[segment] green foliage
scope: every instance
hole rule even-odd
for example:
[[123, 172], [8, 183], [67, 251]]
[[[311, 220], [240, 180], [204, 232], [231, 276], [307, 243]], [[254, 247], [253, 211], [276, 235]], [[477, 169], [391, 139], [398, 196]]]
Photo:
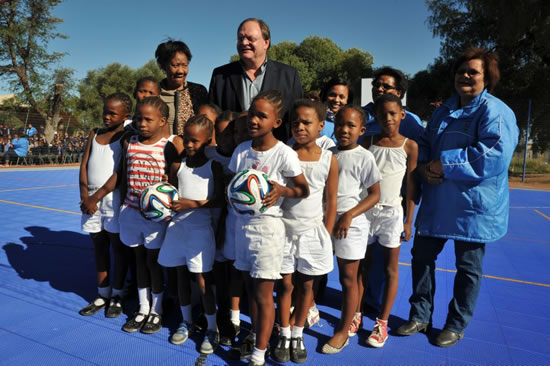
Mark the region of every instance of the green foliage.
[[52, 9], [62, 1], [56, 0], [16, 0], [0, 3], [0, 48], [0, 76], [9, 82], [14, 92], [18, 93], [21, 98], [38, 110], [41, 114], [46, 115], [46, 110], [43, 105], [38, 104], [51, 87], [51, 66], [60, 60], [65, 55], [57, 52], [47, 52], [49, 41], [58, 38], [66, 38], [66, 36], [57, 32], [56, 27], [64, 20], [54, 17], [51, 13]]
[[[320, 91], [329, 80], [336, 77], [340, 77], [350, 81], [356, 94], [359, 95], [360, 87], [360, 79], [371, 76], [372, 72], [373, 56], [369, 53], [354, 47], [344, 51], [330, 39], [316, 36], [311, 36], [306, 38], [299, 44], [289, 41], [285, 41], [272, 45], [268, 51], [268, 58], [291, 65], [298, 70], [305, 92], [312, 90]], [[239, 55], [233, 55], [229, 61], [233, 62], [239, 59]]]
[[106, 97], [111, 94], [117, 92], [122, 92], [128, 94], [136, 105], [133, 96], [136, 80], [145, 76], [152, 76], [159, 81], [164, 77], [164, 73], [158, 66], [154, 60], [151, 60], [137, 70], [118, 63], [112, 63], [103, 68], [96, 69], [88, 71], [87, 75], [80, 83], [78, 87], [80, 98], [76, 106], [76, 113], [83, 123], [91, 127], [100, 125], [102, 124], [103, 102]]
[[494, 93], [506, 102], [515, 112], [521, 127], [526, 125], [526, 106], [529, 99], [533, 100], [532, 117], [532, 135], [534, 142], [533, 151], [542, 151], [550, 149], [550, 106], [548, 102], [550, 98], [550, 2], [545, 0], [504, 1], [500, 0], [426, 0], [431, 15], [428, 19], [428, 24], [434, 35], [441, 37], [441, 56], [425, 73], [414, 75], [413, 84], [418, 83], [423, 87], [411, 88], [409, 97], [415, 98], [414, 94], [423, 90], [437, 91], [437, 99], [446, 95], [443, 89], [448, 83], [439, 78], [444, 74], [443, 69], [447, 70], [447, 78], [450, 78], [450, 66], [453, 59], [467, 48], [473, 46], [486, 48], [498, 52], [501, 75], [501, 81]]

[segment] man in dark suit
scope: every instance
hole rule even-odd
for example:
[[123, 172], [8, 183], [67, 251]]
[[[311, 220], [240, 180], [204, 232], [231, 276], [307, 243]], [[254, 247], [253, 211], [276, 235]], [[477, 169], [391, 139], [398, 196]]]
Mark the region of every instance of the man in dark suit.
[[240, 57], [239, 61], [232, 62], [214, 69], [210, 84], [209, 93], [210, 101], [218, 105], [224, 110], [230, 110], [239, 112], [248, 110], [253, 99], [259, 92], [274, 89], [280, 90], [284, 97], [285, 113], [282, 126], [275, 131], [275, 135], [280, 139], [286, 140], [289, 135], [289, 127], [288, 123], [290, 110], [295, 100], [302, 97], [303, 91], [299, 75], [296, 69], [288, 65], [267, 59], [267, 51], [270, 46], [270, 31], [268, 25], [260, 19], [248, 18], [239, 25], [237, 35], [237, 50]]

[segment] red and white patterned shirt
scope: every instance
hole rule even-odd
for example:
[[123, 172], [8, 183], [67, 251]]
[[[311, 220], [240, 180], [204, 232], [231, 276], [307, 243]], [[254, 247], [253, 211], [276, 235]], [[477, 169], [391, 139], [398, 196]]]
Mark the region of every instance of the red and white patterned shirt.
[[139, 210], [139, 201], [142, 191], [149, 186], [161, 181], [162, 175], [166, 173], [166, 163], [164, 151], [169, 138], [164, 137], [152, 145], [147, 145], [139, 142], [138, 135], [135, 135], [130, 138], [126, 155], [127, 175], [127, 192], [124, 204]]

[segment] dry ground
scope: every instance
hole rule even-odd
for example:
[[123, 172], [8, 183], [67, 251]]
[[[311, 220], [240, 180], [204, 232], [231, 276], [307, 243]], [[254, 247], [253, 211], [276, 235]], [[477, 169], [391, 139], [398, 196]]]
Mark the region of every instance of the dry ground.
[[509, 176], [509, 186], [512, 188], [522, 188], [531, 189], [546, 190], [550, 190], [550, 174], [534, 174], [530, 175], [526, 175], [526, 179], [525, 182], [521, 182], [522, 178], [521, 176]]

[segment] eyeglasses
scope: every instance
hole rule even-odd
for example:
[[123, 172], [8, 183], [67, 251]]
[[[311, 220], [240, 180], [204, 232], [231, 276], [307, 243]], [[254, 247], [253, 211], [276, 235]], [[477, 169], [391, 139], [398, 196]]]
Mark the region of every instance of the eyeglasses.
[[462, 68], [456, 70], [456, 75], [462, 75], [466, 74], [470, 77], [474, 77], [483, 74], [483, 71], [481, 71], [474, 69], [466, 69]]
[[389, 84], [378, 82], [380, 81], [376, 81], [372, 83], [373, 88], [378, 88], [382, 87], [385, 90], [389, 90], [396, 89], [396, 87]]

